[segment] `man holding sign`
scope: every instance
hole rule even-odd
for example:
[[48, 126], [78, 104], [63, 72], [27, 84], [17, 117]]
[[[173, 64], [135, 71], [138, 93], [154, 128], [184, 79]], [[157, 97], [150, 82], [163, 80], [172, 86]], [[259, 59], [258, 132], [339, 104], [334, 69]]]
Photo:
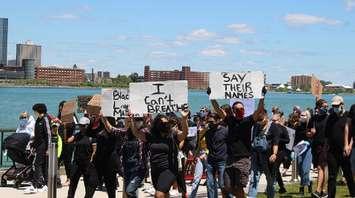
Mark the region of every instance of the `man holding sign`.
[[[264, 77], [262, 74], [262, 79], [259, 79], [260, 87], [252, 86], [252, 79], [246, 77], [251, 73], [237, 74], [220, 73], [222, 75], [215, 78], [219, 78], [222, 77], [229, 82], [237, 82], [232, 85], [224, 85], [225, 83], [219, 86], [210, 82], [210, 85], [214, 86], [214, 88], [209, 88], [207, 93], [210, 97], [213, 108], [228, 125], [227, 152], [228, 157], [227, 158], [226, 167], [224, 175], [225, 189], [238, 198], [245, 197], [243, 189], [247, 185], [249, 178], [249, 172], [251, 164], [250, 155], [251, 157], [251, 129], [255, 122], [265, 113], [264, 106], [264, 97], [267, 91], [265, 87], [263, 87]], [[227, 116], [226, 112], [221, 108], [216, 100], [218, 98], [224, 99], [227, 98], [260, 98], [257, 110], [251, 116], [244, 117], [245, 108], [243, 103], [239, 101], [235, 102], [232, 106], [233, 115]], [[229, 91], [231, 87], [240, 87], [240, 89], [236, 89], [232, 88], [234, 93], [226, 91], [228, 87]], [[218, 90], [218, 87], [225, 87], [226, 89]], [[217, 93], [213, 92], [217, 89]]]

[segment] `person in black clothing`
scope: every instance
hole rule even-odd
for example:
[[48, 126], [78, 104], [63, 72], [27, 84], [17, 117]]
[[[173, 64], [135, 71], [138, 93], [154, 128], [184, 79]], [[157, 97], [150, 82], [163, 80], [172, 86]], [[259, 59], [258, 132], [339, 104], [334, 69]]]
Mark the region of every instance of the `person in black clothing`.
[[[206, 170], [207, 172], [207, 191], [208, 197], [215, 198], [213, 197], [218, 197], [218, 186], [221, 188], [223, 198], [227, 196], [227, 193], [224, 188], [224, 182], [223, 178], [227, 156], [227, 143], [228, 129], [220, 124], [220, 117], [215, 113], [209, 113], [207, 117], [207, 126], [206, 130], [202, 131], [202, 136], [205, 136], [207, 146], [208, 150]], [[217, 187], [217, 182], [216, 173], [218, 173], [218, 185]]]
[[33, 193], [47, 191], [47, 185], [46, 187], [48, 176], [48, 149], [49, 139], [51, 138], [51, 134], [50, 121], [47, 114], [47, 109], [45, 104], [38, 103], [40, 104], [35, 104], [32, 108], [37, 118], [35, 125], [34, 133], [34, 137], [32, 147], [35, 152], [34, 169], [32, 184], [29, 188], [25, 189], [25, 193]]
[[350, 159], [350, 155], [353, 143], [353, 139], [349, 130], [350, 120], [346, 115], [343, 98], [339, 96], [334, 96], [332, 100], [332, 106], [329, 117], [326, 123], [325, 137], [327, 138], [329, 147], [328, 156], [328, 168], [329, 172], [328, 187], [328, 198], [336, 198], [336, 180], [340, 166], [342, 168], [343, 174], [346, 180], [349, 192], [351, 197], [355, 197], [355, 187], [352, 175]]
[[85, 198], [89, 198], [93, 197], [98, 181], [97, 173], [95, 168], [92, 163], [96, 148], [96, 144], [94, 139], [89, 137], [87, 134], [87, 130], [89, 123], [90, 125], [90, 121], [87, 117], [82, 117], [79, 122], [80, 132], [68, 138], [68, 142], [70, 143], [74, 142], [74, 155], [70, 180], [69, 190], [68, 191], [68, 198], [74, 198], [76, 189], [80, 178], [83, 174], [85, 189]]
[[[106, 190], [109, 198], [113, 198], [116, 197], [116, 191], [118, 183], [116, 175], [117, 175], [117, 165], [118, 167], [117, 161], [118, 157], [117, 148], [117, 136], [121, 134], [117, 133], [111, 133], [107, 131], [104, 124], [102, 115], [91, 115], [91, 120], [90, 124], [88, 128], [88, 135], [96, 139], [97, 144], [97, 148], [96, 153], [94, 157], [94, 164], [98, 174], [99, 181], [99, 185], [105, 183]], [[115, 125], [115, 119], [109, 119], [111, 125]]]
[[[150, 129], [148, 128], [144, 128], [140, 130], [136, 129], [133, 123], [133, 119], [131, 119], [131, 125], [134, 135], [142, 141], [149, 143], [151, 155], [150, 156], [151, 170], [151, 174], [153, 185], [156, 191], [154, 196], [157, 198], [164, 198], [169, 196], [169, 191], [174, 182], [176, 182], [178, 177], [178, 163], [177, 159], [178, 151], [177, 144], [185, 139], [187, 135], [188, 131], [188, 110], [181, 111], [182, 119], [181, 123], [182, 125], [182, 131], [178, 130], [178, 128], [171, 125], [167, 116], [160, 114], [157, 115], [154, 120]], [[150, 130], [150, 133], [147, 133], [146, 130]]]
[[312, 148], [313, 166], [317, 168], [318, 173], [317, 182], [317, 187], [316, 191], [312, 193], [313, 197], [319, 198], [329, 196], [322, 190], [325, 186], [325, 171], [327, 164], [327, 155], [328, 145], [325, 136], [326, 123], [328, 119], [328, 105], [326, 101], [322, 99], [316, 101], [315, 113], [310, 120], [308, 126], [311, 130], [312, 136]]
[[[257, 110], [251, 115], [247, 117], [244, 117], [244, 104], [238, 101], [233, 104], [232, 107], [233, 114], [228, 116], [226, 112], [221, 108], [216, 100], [211, 100], [212, 105], [214, 109], [222, 119], [228, 125], [228, 129], [227, 154], [228, 155], [226, 164], [226, 168], [224, 176], [225, 187], [227, 191], [231, 193], [235, 196], [239, 198], [240, 197], [245, 197], [243, 189], [247, 184], [249, 179], [249, 175], [251, 163], [250, 157], [251, 155], [251, 129], [255, 122], [261, 118], [264, 112], [264, 98], [259, 100], [259, 104]], [[265, 87], [263, 87], [262, 94], [265, 95], [267, 91]], [[207, 94], [210, 95], [211, 93], [210, 87], [207, 91]]]

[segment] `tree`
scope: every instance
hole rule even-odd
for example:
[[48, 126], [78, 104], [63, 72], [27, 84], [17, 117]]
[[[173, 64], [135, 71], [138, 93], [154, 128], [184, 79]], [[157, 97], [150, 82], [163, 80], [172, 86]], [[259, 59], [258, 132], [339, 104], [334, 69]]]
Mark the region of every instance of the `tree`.
[[129, 78], [130, 78], [132, 82], [137, 82], [139, 78], [139, 74], [135, 72], [133, 74], [132, 72], [129, 76]]
[[320, 80], [321, 84], [324, 86], [331, 84], [333, 83], [330, 81], [328, 81]]

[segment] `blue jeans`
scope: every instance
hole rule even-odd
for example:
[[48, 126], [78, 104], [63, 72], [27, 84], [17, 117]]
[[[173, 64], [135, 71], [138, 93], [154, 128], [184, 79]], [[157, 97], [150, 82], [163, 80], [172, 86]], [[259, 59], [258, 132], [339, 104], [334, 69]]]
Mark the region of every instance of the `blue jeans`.
[[297, 164], [299, 172], [299, 174], [301, 178], [300, 185], [303, 186], [309, 186], [310, 184], [310, 171], [311, 167], [312, 159], [311, 147], [309, 145], [309, 148], [303, 153], [299, 156], [297, 156]]
[[267, 153], [255, 152], [253, 152], [251, 159], [251, 175], [249, 187], [248, 197], [252, 198], [256, 198], [258, 193], [257, 189], [261, 174], [264, 173], [266, 177], [267, 181], [267, 197], [269, 198], [273, 198], [275, 194], [274, 186], [275, 176], [274, 171], [272, 165], [269, 164], [269, 158]]
[[219, 186], [223, 191], [224, 187], [224, 181], [223, 177], [225, 169], [225, 166], [226, 162], [224, 161], [210, 162], [212, 161], [207, 160], [207, 168], [206, 166], [207, 174], [207, 188], [208, 198], [217, 198], [218, 196], [218, 191], [217, 182], [215, 176], [217, 172], [218, 174], [218, 184]]
[[197, 194], [198, 188], [204, 171], [207, 165], [205, 164], [207, 164], [206, 160], [202, 160], [199, 158], [197, 158], [195, 167], [194, 178], [192, 184], [190, 198], [195, 198]]
[[141, 186], [144, 179], [145, 178], [143, 173], [126, 173], [125, 176], [124, 181], [125, 187], [125, 191], [127, 195], [128, 198], [137, 198], [138, 196], [137, 189]]

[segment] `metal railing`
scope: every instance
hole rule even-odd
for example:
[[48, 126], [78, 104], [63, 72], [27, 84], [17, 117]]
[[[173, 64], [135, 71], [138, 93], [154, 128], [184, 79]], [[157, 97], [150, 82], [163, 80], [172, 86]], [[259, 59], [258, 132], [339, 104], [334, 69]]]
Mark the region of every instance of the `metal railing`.
[[16, 131], [16, 129], [1, 129], [0, 127], [0, 168], [8, 167], [12, 165], [12, 160], [8, 157], [4, 155], [5, 148], [4, 150], [3, 145], [4, 147], [3, 143], [5, 138]]

